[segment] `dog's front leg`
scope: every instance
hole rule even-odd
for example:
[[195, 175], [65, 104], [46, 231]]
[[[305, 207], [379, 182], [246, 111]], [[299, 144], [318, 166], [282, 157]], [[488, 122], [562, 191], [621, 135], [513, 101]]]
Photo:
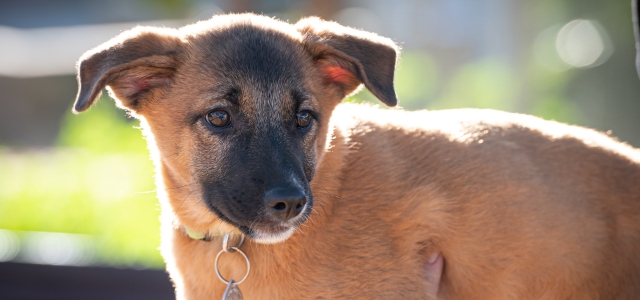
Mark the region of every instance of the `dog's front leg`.
[[436, 252], [431, 254], [428, 259], [425, 267], [426, 275], [428, 283], [427, 290], [428, 299], [437, 299], [438, 289], [439, 291], [440, 281], [444, 264], [444, 259], [440, 253]]

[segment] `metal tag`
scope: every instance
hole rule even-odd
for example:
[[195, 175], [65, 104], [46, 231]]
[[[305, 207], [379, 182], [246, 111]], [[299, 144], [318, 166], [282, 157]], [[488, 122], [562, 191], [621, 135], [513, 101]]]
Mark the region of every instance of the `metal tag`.
[[233, 280], [230, 280], [226, 289], [223, 295], [222, 300], [243, 300], [243, 297], [241, 292], [238, 287], [238, 283], [237, 285]]

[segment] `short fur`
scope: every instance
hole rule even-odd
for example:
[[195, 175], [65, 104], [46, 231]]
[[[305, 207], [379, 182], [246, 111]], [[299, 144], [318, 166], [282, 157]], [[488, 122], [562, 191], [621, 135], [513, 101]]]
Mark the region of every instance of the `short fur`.
[[[486, 110], [458, 110], [407, 112], [338, 103], [362, 83], [386, 105], [396, 105], [393, 78], [398, 48], [388, 39], [313, 18], [305, 19], [294, 25], [255, 15], [225, 15], [176, 30], [141, 27], [128, 31], [84, 55], [78, 64], [80, 89], [74, 111], [87, 110], [106, 85], [119, 104], [141, 120], [157, 170], [158, 193], [162, 208], [162, 251], [179, 299], [220, 299], [225, 286], [214, 274], [214, 257], [221, 248], [220, 233], [239, 230], [250, 238], [242, 248], [253, 264], [249, 278], [239, 286], [246, 299], [636, 299], [640, 293], [640, 151], [592, 130], [546, 121], [530, 116]], [[293, 191], [306, 197], [305, 211], [289, 223], [271, 219], [262, 201], [274, 189]], [[239, 280], [245, 273], [245, 264], [239, 255], [224, 254], [220, 268], [225, 277]], [[233, 127], [219, 129], [208, 126], [202, 118], [215, 107], [230, 111]], [[296, 113], [302, 110], [314, 112], [312, 124], [306, 128], [296, 127]], [[213, 235], [211, 243], [189, 238], [183, 228]]]

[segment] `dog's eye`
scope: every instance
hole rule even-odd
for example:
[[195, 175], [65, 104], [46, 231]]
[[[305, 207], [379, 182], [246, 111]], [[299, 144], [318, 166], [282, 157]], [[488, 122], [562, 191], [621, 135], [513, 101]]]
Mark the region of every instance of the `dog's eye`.
[[311, 120], [311, 116], [309, 112], [305, 111], [303, 111], [298, 113], [297, 112], [296, 117], [297, 127], [302, 128], [306, 127], [310, 124]]
[[229, 125], [231, 120], [230, 115], [227, 111], [223, 110], [216, 110], [209, 112], [206, 116], [206, 120], [211, 126], [218, 127], [225, 127]]

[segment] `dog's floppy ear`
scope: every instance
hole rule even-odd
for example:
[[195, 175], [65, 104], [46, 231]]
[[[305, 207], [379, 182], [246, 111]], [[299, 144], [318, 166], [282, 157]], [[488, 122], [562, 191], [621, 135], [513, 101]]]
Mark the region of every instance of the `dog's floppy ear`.
[[99, 97], [103, 89], [108, 86], [121, 107], [136, 111], [140, 109], [143, 101], [153, 93], [169, 85], [177, 66], [177, 53], [181, 43], [176, 30], [145, 27], [138, 27], [123, 33], [109, 41], [87, 52], [81, 57], [77, 66], [79, 89], [73, 111], [77, 113], [88, 109]]
[[397, 45], [389, 39], [381, 37], [375, 34], [342, 26], [334, 22], [324, 21], [314, 17], [300, 20], [295, 26], [303, 36], [303, 43], [306, 50], [311, 54], [324, 75], [327, 83], [336, 85], [344, 91], [344, 97], [354, 91], [361, 83], [381, 101], [389, 106], [394, 106], [398, 103], [393, 84], [394, 75], [398, 51]]

